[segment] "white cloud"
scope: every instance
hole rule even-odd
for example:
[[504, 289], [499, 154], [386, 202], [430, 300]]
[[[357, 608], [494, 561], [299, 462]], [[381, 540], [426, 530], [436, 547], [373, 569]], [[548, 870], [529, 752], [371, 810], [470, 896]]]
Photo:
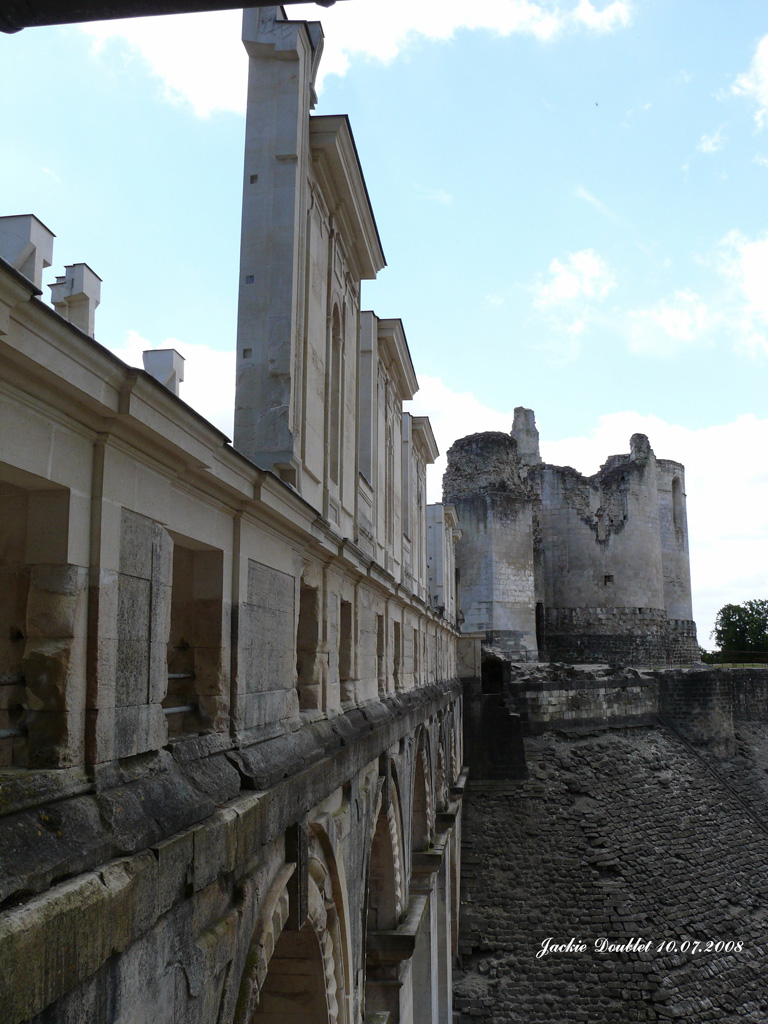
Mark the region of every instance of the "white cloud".
[[575, 191], [575, 196], [584, 200], [594, 207], [602, 214], [614, 222], [619, 222], [619, 218], [612, 210], [590, 193], [582, 186], [578, 186]]
[[765, 35], [759, 43], [748, 71], [739, 75], [731, 89], [734, 94], [747, 97], [756, 103], [755, 120], [758, 128], [763, 128], [768, 121], [768, 35]]
[[753, 241], [734, 229], [719, 242], [718, 265], [719, 272], [732, 289], [732, 309], [730, 320], [738, 348], [752, 355], [768, 354], [768, 231]]
[[415, 415], [429, 416], [440, 454], [436, 464], [428, 469], [428, 489], [430, 502], [441, 501], [442, 477], [445, 470], [447, 450], [455, 439], [474, 433], [493, 430], [510, 433], [513, 417], [513, 411], [500, 412], [482, 404], [471, 392], [456, 392], [447, 387], [440, 378], [418, 374], [419, 390], [414, 400], [405, 404], [405, 409]]
[[566, 305], [582, 299], [603, 300], [615, 286], [615, 276], [601, 256], [590, 248], [567, 254], [564, 261], [555, 257], [549, 265], [549, 278], [545, 280], [540, 279], [533, 285], [534, 305], [539, 308], [546, 308]]
[[616, 286], [615, 275], [604, 259], [592, 249], [583, 249], [552, 260], [549, 266], [547, 276], [540, 275], [531, 287], [533, 308], [543, 317], [548, 332], [539, 347], [549, 353], [549, 364], [555, 366], [562, 366], [574, 361], [580, 354], [582, 337], [597, 316], [596, 308]]
[[426, 187], [419, 184], [414, 184], [414, 189], [419, 196], [428, 201], [436, 203], [440, 205], [451, 205], [453, 202], [453, 195], [444, 189], [439, 187]]
[[671, 355], [680, 350], [709, 340], [710, 332], [717, 322], [717, 315], [711, 313], [703, 299], [690, 289], [677, 290], [671, 299], [663, 299], [650, 308], [631, 310], [627, 315], [629, 348], [632, 352], [659, 355]]
[[702, 135], [699, 143], [696, 148], [701, 152], [708, 154], [716, 152], [723, 148], [725, 143], [725, 139], [722, 134], [723, 127], [722, 125], [711, 135]]
[[[601, 34], [618, 31], [631, 23], [633, 0], [613, 0], [599, 7], [588, 0], [561, 0], [553, 5], [543, 0], [490, 0], [482, 4], [467, 4], [461, 0], [391, 0], [383, 5], [372, 0], [355, 0], [323, 10], [312, 3], [288, 7], [290, 19], [322, 20], [325, 42], [318, 86], [328, 74], [345, 75], [352, 58], [361, 57], [388, 62], [417, 40], [448, 41], [461, 29], [486, 30], [502, 36], [525, 34], [545, 42], [569, 31], [585, 30]], [[153, 73], [162, 80], [166, 100], [189, 103], [197, 116], [207, 116], [216, 111], [245, 111], [247, 62], [240, 40], [241, 11], [219, 12], [101, 22], [80, 26], [94, 41], [95, 49], [111, 58], [118, 52], [111, 48], [120, 40], [143, 56]]]
[[196, 115], [203, 117], [219, 111], [244, 113], [247, 88], [247, 56], [241, 42], [242, 10], [140, 18], [83, 24], [77, 28], [93, 38], [94, 52], [110, 62], [121, 58], [120, 44], [124, 44], [141, 55], [149, 66], [150, 71], [162, 81], [164, 98], [170, 102], [190, 105]]

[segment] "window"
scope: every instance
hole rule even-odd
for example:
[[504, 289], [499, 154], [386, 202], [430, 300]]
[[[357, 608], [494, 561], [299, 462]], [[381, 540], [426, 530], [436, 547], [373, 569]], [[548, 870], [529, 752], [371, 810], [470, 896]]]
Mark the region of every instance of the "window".
[[339, 666], [340, 696], [342, 701], [354, 700], [354, 688], [352, 684], [352, 607], [351, 603], [342, 599], [340, 603], [339, 634], [338, 660]]
[[386, 669], [385, 658], [386, 646], [385, 642], [384, 615], [377, 615], [377, 675], [379, 696], [386, 694]]
[[228, 726], [228, 699], [222, 670], [223, 552], [171, 533], [173, 541], [170, 629], [167, 646], [167, 691], [162, 703], [167, 720], [169, 738], [202, 732], [219, 731]]
[[320, 622], [318, 589], [302, 583], [300, 589], [300, 598], [296, 645], [296, 665], [299, 706], [301, 710], [320, 708], [322, 704], [321, 682], [317, 670], [317, 659], [319, 643], [319, 628]]

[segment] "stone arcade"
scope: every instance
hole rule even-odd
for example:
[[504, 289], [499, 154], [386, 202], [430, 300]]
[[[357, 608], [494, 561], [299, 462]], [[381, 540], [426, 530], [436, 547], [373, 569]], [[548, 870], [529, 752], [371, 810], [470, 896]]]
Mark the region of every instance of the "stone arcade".
[[384, 257], [347, 119], [310, 116], [323, 37], [319, 24], [287, 20], [280, 7], [245, 11], [244, 42], [250, 58], [237, 363], [235, 446], [173, 393], [184, 369], [176, 353], [150, 355], [147, 372], [127, 367], [92, 339], [100, 281], [85, 263], [68, 267], [52, 288], [55, 311], [40, 299], [42, 269], [52, 263], [52, 233], [33, 215], [0, 219], [0, 782], [0, 1000], [4, 1022], [319, 1022], [450, 1022], [452, 959], [457, 949], [460, 822], [462, 788], [461, 691], [456, 677], [455, 516], [451, 508], [426, 508], [425, 467], [438, 455], [429, 421], [401, 411], [418, 387], [401, 322], [360, 310], [360, 281], [375, 278]]

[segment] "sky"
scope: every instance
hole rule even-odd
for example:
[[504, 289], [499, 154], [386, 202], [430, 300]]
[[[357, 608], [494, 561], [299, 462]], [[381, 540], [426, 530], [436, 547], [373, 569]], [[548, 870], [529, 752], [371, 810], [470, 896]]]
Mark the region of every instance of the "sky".
[[[363, 308], [402, 319], [421, 386], [411, 411], [430, 416], [442, 454], [458, 436], [486, 429], [510, 430], [514, 406], [534, 408], [545, 460], [593, 474], [609, 454], [628, 451], [631, 433], [646, 432], [657, 455], [685, 463], [694, 612], [705, 648], [719, 607], [768, 595], [768, 8], [763, 0], [493, 0], [480, 4], [446, 0], [341, 0], [334, 6], [290, 5], [288, 16], [322, 21], [325, 36], [317, 114], [348, 113], [389, 266], [363, 288]], [[0, 214], [34, 213], [57, 235], [47, 286], [67, 263], [86, 261], [103, 279], [95, 338], [136, 366], [144, 348], [175, 347], [188, 359], [181, 396], [231, 436], [245, 97], [247, 62], [240, 40], [240, 11], [26, 30], [0, 39]], [[430, 500], [439, 500], [444, 453], [429, 477]]]

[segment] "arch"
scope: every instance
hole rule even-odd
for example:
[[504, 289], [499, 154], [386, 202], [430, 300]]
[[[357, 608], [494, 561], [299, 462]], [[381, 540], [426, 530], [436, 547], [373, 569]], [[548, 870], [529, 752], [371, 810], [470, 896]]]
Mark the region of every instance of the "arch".
[[339, 1008], [339, 1022], [351, 1020], [352, 1012], [348, 1001], [352, 998], [352, 981], [354, 976], [351, 943], [351, 930], [347, 897], [348, 890], [343, 857], [337, 854], [336, 832], [331, 815], [324, 813], [310, 824], [310, 861], [309, 870], [324, 898], [328, 912], [329, 929], [334, 945], [334, 957]]
[[412, 852], [427, 849], [431, 843], [434, 820], [434, 811], [427, 731], [422, 727], [419, 733], [415, 749], [413, 779], [411, 846]]
[[331, 972], [332, 992], [327, 989], [328, 982], [326, 962], [327, 951], [325, 942], [320, 940], [309, 921], [299, 932], [284, 930], [279, 937], [257, 1002], [247, 1019], [249, 1024], [282, 1024], [288, 1019], [294, 1024], [332, 1024], [335, 1019], [329, 1004], [336, 1006], [335, 994], [336, 982]]
[[435, 776], [435, 790], [436, 804], [438, 809], [443, 810], [448, 806], [448, 786], [446, 774], [446, 767], [444, 751], [444, 745], [442, 739], [438, 744], [436, 759]]
[[402, 849], [399, 824], [399, 803], [394, 785], [390, 790], [390, 800], [386, 809], [380, 803], [368, 860], [368, 883], [366, 887], [367, 903], [367, 931], [389, 930], [395, 928], [400, 920], [404, 904], [402, 860]]
[[459, 775], [459, 764], [458, 737], [453, 710], [448, 715], [449, 747], [449, 778], [451, 784], [455, 783]]
[[346, 1024], [347, 1018], [344, 1001], [339, 1002], [337, 993], [344, 990], [343, 959], [340, 955], [340, 928], [335, 903], [325, 882], [328, 872], [320, 860], [316, 856], [310, 860], [308, 883], [308, 917], [302, 928], [297, 931], [285, 928], [289, 911], [288, 881], [296, 867], [288, 864], [279, 873], [266, 898], [248, 950], [234, 1020], [236, 1024], [275, 1024], [287, 1020], [297, 1024]]

